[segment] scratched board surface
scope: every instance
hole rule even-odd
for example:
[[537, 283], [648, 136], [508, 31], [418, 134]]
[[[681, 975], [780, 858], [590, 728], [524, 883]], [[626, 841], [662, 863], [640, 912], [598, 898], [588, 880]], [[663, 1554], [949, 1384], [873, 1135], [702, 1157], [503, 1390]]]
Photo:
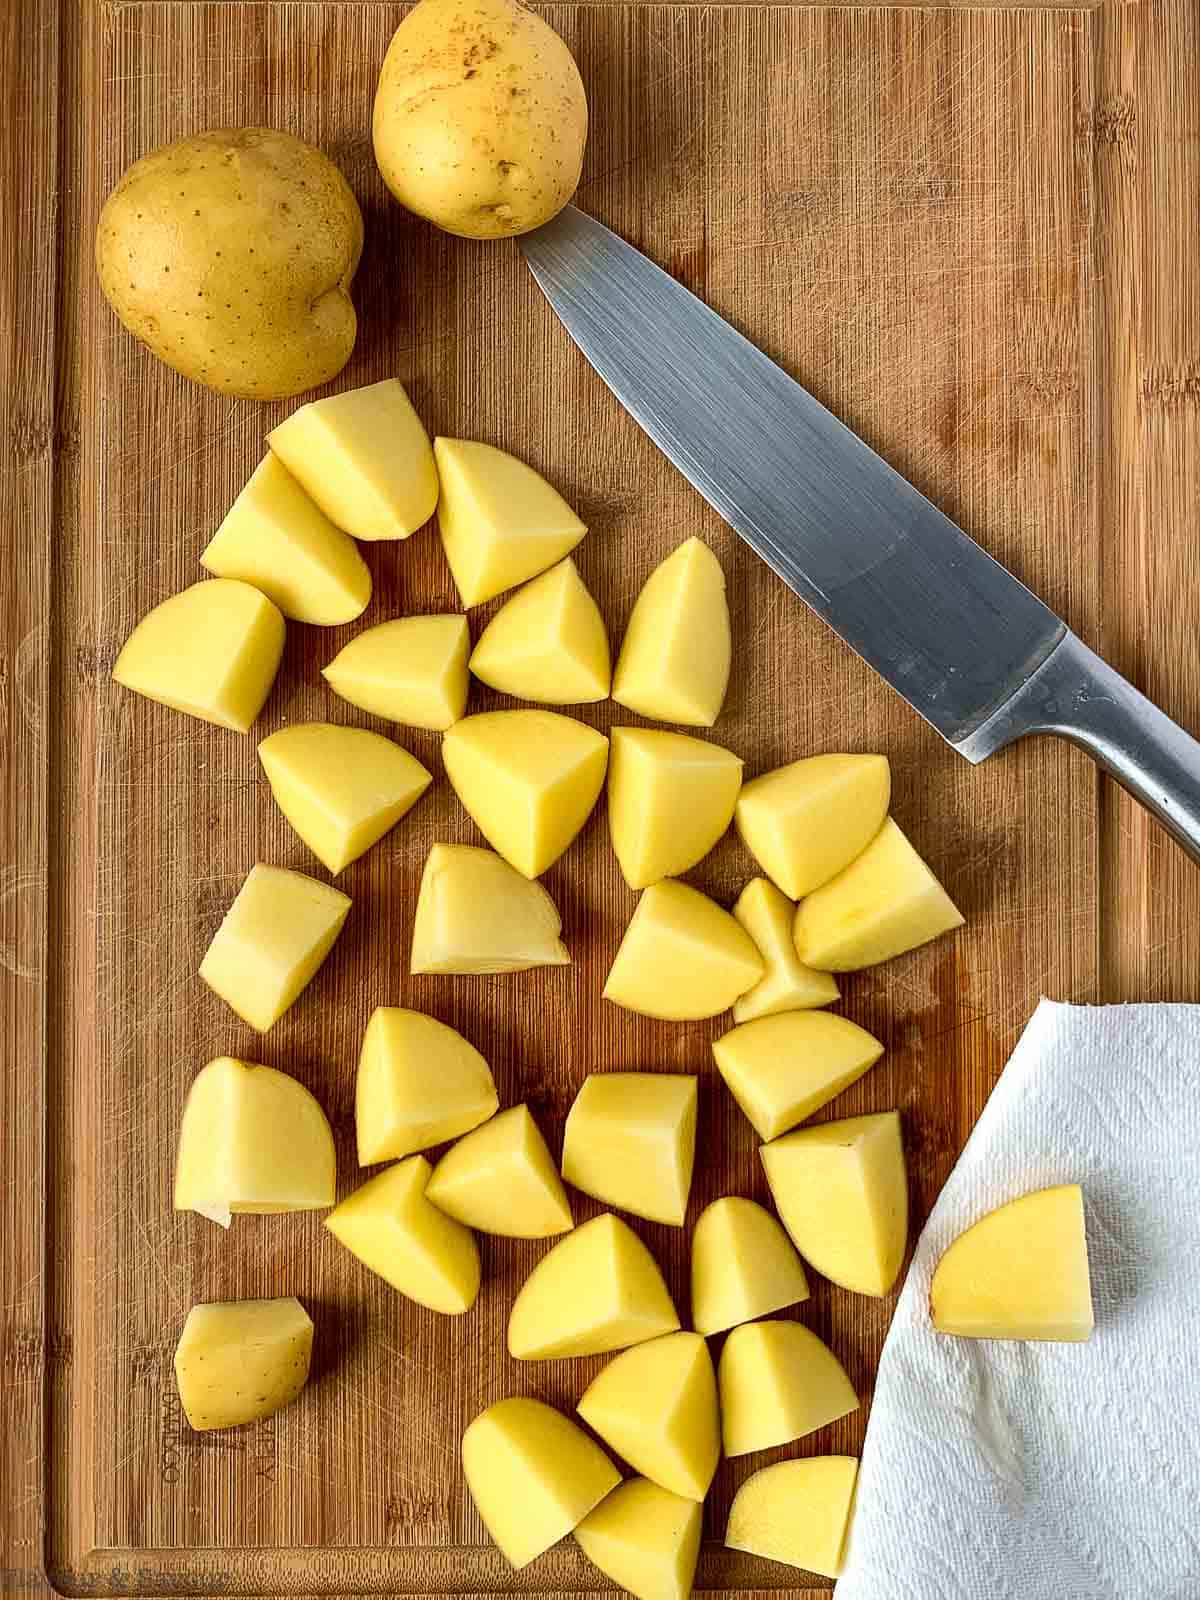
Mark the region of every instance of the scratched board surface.
[[[439, 781], [410, 817], [339, 880], [355, 902], [344, 934], [310, 990], [264, 1040], [251, 1033], [196, 978], [200, 956], [246, 871], [257, 860], [323, 873], [271, 804], [254, 743], [132, 698], [108, 681], [114, 654], [140, 614], [199, 575], [197, 556], [288, 409], [210, 396], [161, 368], [119, 329], [83, 275], [80, 500], [55, 636], [69, 653], [61, 691], [72, 741], [60, 802], [79, 818], [61, 845], [68, 909], [56, 968], [61, 1022], [51, 1081], [55, 1167], [52, 1286], [73, 1350], [51, 1384], [48, 1545], [57, 1581], [101, 1592], [243, 1591], [257, 1593], [580, 1591], [610, 1588], [569, 1541], [514, 1575], [487, 1540], [456, 1465], [462, 1428], [488, 1402], [518, 1392], [572, 1407], [599, 1362], [516, 1364], [505, 1355], [506, 1312], [542, 1245], [483, 1238], [484, 1289], [468, 1317], [447, 1320], [419, 1310], [362, 1270], [311, 1215], [238, 1219], [228, 1233], [170, 1207], [174, 1141], [186, 1088], [203, 1061], [227, 1052], [294, 1072], [327, 1107], [338, 1141], [340, 1195], [354, 1186], [353, 1073], [366, 1018], [379, 1003], [417, 1006], [460, 1028], [493, 1063], [503, 1104], [529, 1101], [557, 1153], [565, 1111], [588, 1071], [691, 1070], [701, 1078], [700, 1143], [689, 1221], [718, 1194], [766, 1195], [751, 1131], [715, 1078], [708, 1042], [729, 1023], [655, 1024], [601, 1003], [599, 988], [636, 898], [620, 881], [601, 809], [545, 882], [561, 909], [573, 966], [498, 980], [407, 976], [416, 885], [431, 842], [480, 839], [442, 777], [435, 735], [405, 737]], [[1058, 9], [982, 10], [595, 4], [545, 8], [580, 60], [594, 117], [580, 201], [698, 291], [808, 385], [1089, 637], [1099, 621], [1092, 14]], [[572, 349], [509, 244], [480, 246], [439, 235], [393, 205], [374, 168], [367, 129], [374, 78], [401, 8], [386, 4], [168, 3], [89, 10], [80, 66], [90, 140], [79, 156], [81, 240], [122, 167], [148, 147], [206, 126], [269, 122], [316, 141], [340, 164], [363, 204], [368, 241], [356, 292], [362, 334], [339, 388], [399, 374], [431, 430], [512, 447], [559, 486], [590, 527], [576, 558], [617, 640], [646, 573], [685, 536], [707, 540], [726, 570], [736, 643], [732, 690], [713, 737], [745, 757], [749, 774], [808, 752], [881, 749], [892, 759], [896, 812], [969, 918], [963, 934], [846, 982], [843, 1010], [887, 1042], [883, 1062], [824, 1116], [901, 1107], [919, 1225], [1039, 994], [1090, 998], [1096, 985], [1096, 783], [1091, 766], [1062, 747], [1040, 743], [970, 770], [787, 593], [659, 456]], [[299, 1294], [317, 1323], [313, 1378], [298, 1404], [249, 1431], [196, 1435], [180, 1419], [171, 1352], [194, 1301]], [[719, 1591], [794, 1588], [793, 1571], [721, 1549], [729, 1497], [752, 1469], [777, 1456], [858, 1450], [890, 1307], [816, 1284], [799, 1316], [838, 1351], [865, 1403], [858, 1413], [790, 1448], [722, 1465], [709, 1505], [698, 1585]], [[282, 673], [254, 736], [306, 718], [375, 726], [326, 690], [318, 671], [356, 630], [291, 627]], [[432, 526], [404, 544], [365, 547], [376, 595], [363, 622], [454, 607], [455, 593]], [[729, 904], [754, 868], [731, 836], [689, 877]], [[687, 1316], [687, 1231], [640, 1224]], [[580, 713], [598, 727], [637, 719], [604, 704]], [[472, 709], [503, 703], [475, 686]]]

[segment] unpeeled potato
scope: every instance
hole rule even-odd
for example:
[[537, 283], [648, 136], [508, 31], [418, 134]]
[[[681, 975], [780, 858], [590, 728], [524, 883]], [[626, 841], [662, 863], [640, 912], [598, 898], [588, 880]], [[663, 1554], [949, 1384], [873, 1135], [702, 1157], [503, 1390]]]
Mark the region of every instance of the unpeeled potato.
[[349, 291], [363, 247], [363, 223], [357, 200], [339, 170], [319, 149], [287, 133], [266, 128], [214, 129], [153, 150], [126, 170], [103, 206], [96, 234], [96, 262], [103, 292], [122, 323], [161, 360], [190, 379], [226, 394], [262, 400], [292, 396], [328, 381], [346, 365], [356, 340], [356, 317]]
[[374, 103], [373, 132], [376, 159], [385, 182], [402, 205], [452, 234], [474, 238], [498, 238], [524, 233], [550, 219], [569, 201], [579, 182], [587, 130], [587, 103], [578, 70], [568, 47], [546, 22], [515, 0], [420, 0], [396, 30], [384, 61]]

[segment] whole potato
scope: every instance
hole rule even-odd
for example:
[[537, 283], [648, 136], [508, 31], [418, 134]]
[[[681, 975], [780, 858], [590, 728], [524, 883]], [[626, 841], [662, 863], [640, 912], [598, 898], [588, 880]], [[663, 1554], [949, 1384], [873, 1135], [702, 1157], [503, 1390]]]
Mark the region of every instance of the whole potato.
[[376, 159], [387, 185], [403, 206], [452, 233], [476, 239], [521, 234], [550, 219], [568, 202], [578, 185], [587, 131], [587, 104], [578, 69], [568, 47], [544, 21], [516, 0], [421, 0], [394, 33], [383, 65], [374, 105], [373, 131]]
[[157, 149], [131, 165], [102, 208], [96, 236], [96, 263], [104, 294], [124, 326], [162, 360], [187, 377], [221, 392], [261, 400], [292, 396], [329, 380], [343, 368], [353, 350], [357, 324], [349, 289], [361, 255], [364, 229], [358, 203], [341, 173], [321, 151], [288, 133], [264, 128], [211, 130]]

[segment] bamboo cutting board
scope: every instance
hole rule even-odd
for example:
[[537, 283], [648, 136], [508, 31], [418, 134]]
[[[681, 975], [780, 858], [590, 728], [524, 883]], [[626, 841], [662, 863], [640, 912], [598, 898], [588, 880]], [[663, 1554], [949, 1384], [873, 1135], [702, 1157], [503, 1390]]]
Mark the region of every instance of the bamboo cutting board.
[[[342, 879], [355, 908], [332, 958], [292, 1012], [260, 1042], [197, 981], [199, 957], [249, 865], [260, 859], [321, 872], [273, 808], [249, 740], [176, 717], [111, 685], [111, 661], [137, 616], [199, 575], [198, 553], [288, 409], [218, 399], [159, 367], [119, 329], [94, 290], [89, 251], [98, 204], [126, 163], [152, 146], [203, 127], [265, 121], [318, 142], [343, 167], [367, 216], [358, 349], [340, 385], [399, 374], [431, 429], [512, 447], [559, 484], [591, 529], [577, 556], [616, 638], [648, 570], [686, 535], [704, 537], [726, 567], [737, 643], [732, 694], [714, 734], [758, 771], [805, 752], [880, 748], [893, 760], [897, 813], [969, 917], [963, 934], [846, 982], [844, 1011], [885, 1039], [889, 1053], [828, 1115], [901, 1106], [919, 1227], [1037, 998], [1196, 998], [1198, 872], [1066, 747], [1031, 743], [971, 770], [802, 608], [670, 469], [592, 375], [542, 302], [513, 248], [456, 242], [407, 217], [387, 197], [370, 156], [369, 101], [400, 6], [315, 0], [28, 0], [0, 18], [0, 70], [12, 107], [4, 179], [4, 707], [8, 747], [0, 932], [5, 1004], [1, 1481], [6, 1489], [1, 1593], [329, 1595], [609, 1589], [569, 1541], [515, 1575], [487, 1542], [456, 1467], [456, 1442], [471, 1415], [508, 1392], [572, 1405], [599, 1362], [513, 1364], [503, 1352], [507, 1306], [542, 1246], [484, 1239], [485, 1290], [468, 1318], [441, 1320], [406, 1303], [336, 1247], [315, 1216], [240, 1218], [228, 1234], [169, 1207], [174, 1138], [185, 1089], [204, 1060], [230, 1052], [292, 1070], [323, 1100], [338, 1136], [342, 1194], [353, 1186], [353, 1070], [362, 1029], [375, 1004], [414, 1004], [461, 1028], [492, 1060], [504, 1104], [529, 1099], [557, 1149], [564, 1113], [586, 1072], [626, 1067], [699, 1073], [702, 1135], [690, 1219], [718, 1193], [765, 1194], [750, 1130], [714, 1079], [708, 1041], [727, 1024], [657, 1025], [601, 1004], [598, 990], [635, 900], [618, 878], [601, 813], [545, 882], [561, 907], [575, 965], [498, 981], [407, 977], [415, 886], [430, 842], [478, 838], [445, 782]], [[580, 202], [673, 271], [800, 378], [1175, 714], [1200, 723], [1200, 679], [1193, 662], [1200, 294], [1194, 269], [1200, 28], [1195, 4], [928, 8], [597, 3], [544, 8], [580, 59], [594, 119]], [[194, 1300], [295, 1292], [318, 1324], [314, 1376], [300, 1403], [250, 1431], [196, 1436], [181, 1419], [170, 1361], [181, 1323]], [[726, 1553], [719, 1542], [731, 1493], [766, 1458], [860, 1447], [863, 1410], [787, 1451], [723, 1465], [711, 1498], [698, 1586], [742, 1593], [793, 1588], [791, 1569]], [[326, 691], [317, 671], [353, 631], [292, 627], [281, 677], [254, 735], [308, 717], [372, 725]], [[400, 546], [366, 547], [377, 589], [365, 622], [456, 604], [433, 529]], [[891, 1309], [818, 1284], [802, 1315], [843, 1357], [865, 1403]], [[691, 877], [728, 904], [753, 868], [731, 837]], [[686, 1311], [686, 1233], [641, 1226]], [[435, 736], [405, 741], [440, 777]], [[612, 706], [582, 713], [607, 729]]]

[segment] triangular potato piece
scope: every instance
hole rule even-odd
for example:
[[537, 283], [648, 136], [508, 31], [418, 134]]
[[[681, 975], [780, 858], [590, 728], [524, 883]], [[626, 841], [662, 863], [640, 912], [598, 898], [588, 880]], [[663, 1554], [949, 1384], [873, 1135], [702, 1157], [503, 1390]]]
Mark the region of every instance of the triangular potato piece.
[[525, 1104], [503, 1111], [456, 1142], [436, 1164], [426, 1192], [429, 1200], [449, 1215], [480, 1232], [517, 1238], [540, 1238], [567, 1232], [573, 1227], [573, 1217], [563, 1185], [544, 1139]]
[[400, 1158], [469, 1132], [495, 1114], [499, 1101], [493, 1076], [485, 1058], [457, 1030], [419, 1011], [395, 1007], [377, 1007], [368, 1022], [359, 1059], [356, 1084], [357, 1158], [361, 1166]]
[[609, 744], [605, 736], [578, 720], [548, 711], [514, 710], [479, 714], [462, 719], [446, 732], [441, 749], [446, 773], [463, 804], [493, 848], [527, 878], [538, 878], [566, 849], [586, 823], [603, 787]]
[[382, 719], [442, 732], [463, 716], [467, 705], [469, 632], [466, 616], [454, 614], [404, 617], [381, 623], [357, 634], [321, 672], [340, 698]]
[[738, 800], [736, 818], [739, 835], [768, 876], [793, 902], [817, 889], [863, 852], [887, 816], [890, 795], [890, 766], [885, 756], [869, 754], [824, 754], [795, 761], [747, 781]]
[[1094, 1325], [1082, 1192], [1078, 1185], [1061, 1185], [1028, 1193], [988, 1213], [959, 1236], [940, 1259], [931, 1281], [930, 1300], [933, 1325], [944, 1333], [973, 1338], [1082, 1342], [1090, 1338]]
[[693, 1231], [691, 1247], [692, 1322], [697, 1331], [707, 1336], [728, 1329], [808, 1299], [809, 1291], [802, 1264], [783, 1227], [765, 1208], [746, 1198], [726, 1197], [712, 1202], [700, 1215]]
[[716, 1379], [705, 1339], [698, 1333], [680, 1331], [623, 1351], [592, 1380], [578, 1404], [578, 1412], [611, 1448], [641, 1474], [674, 1493], [699, 1502], [706, 1496], [720, 1456], [721, 1441]]
[[560, 938], [561, 919], [553, 900], [541, 884], [526, 878], [494, 852], [472, 846], [436, 844], [431, 848], [420, 884], [413, 930], [410, 969], [411, 973], [496, 973], [522, 971], [537, 965], [569, 965], [571, 958]]
[[722, 1078], [762, 1140], [771, 1140], [802, 1122], [863, 1076], [882, 1057], [884, 1046], [869, 1033], [846, 1017], [811, 1009], [767, 1016], [739, 1025], [713, 1042], [712, 1051]]
[[631, 1346], [677, 1329], [680, 1323], [660, 1271], [650, 1251], [626, 1223], [606, 1212], [563, 1236], [533, 1269], [515, 1299], [508, 1323], [508, 1349], [518, 1360], [601, 1354]]
[[477, 678], [499, 692], [535, 702], [556, 705], [598, 702], [608, 697], [611, 677], [611, 660], [606, 629], [598, 607], [569, 556], [547, 572], [520, 588], [500, 609], [485, 628], [470, 658], [470, 670]]
[[698, 1092], [697, 1078], [693, 1075], [657, 1073], [604, 1073], [588, 1075], [578, 1093], [565, 1122], [562, 1167], [565, 1180], [606, 1204], [651, 1220], [682, 1227], [686, 1213], [694, 1164]]
[[908, 1188], [899, 1114], [891, 1111], [798, 1129], [759, 1148], [778, 1214], [801, 1255], [822, 1274], [843, 1288], [874, 1296], [888, 1295], [898, 1277], [907, 1244]]
[[856, 1487], [858, 1460], [844, 1456], [822, 1456], [778, 1462], [755, 1473], [742, 1484], [731, 1506], [725, 1537], [725, 1546], [833, 1578], [840, 1577]]
[[685, 725], [712, 726], [720, 713], [727, 689], [732, 653], [730, 620], [723, 572], [713, 552], [696, 537], [686, 540], [650, 574], [631, 612], [614, 673], [612, 697], [620, 704], [648, 718]]
[[701, 1503], [676, 1495], [645, 1478], [632, 1478], [615, 1489], [575, 1528], [575, 1537], [589, 1561], [637, 1600], [689, 1600], [701, 1542], [703, 1509]]
[[691, 736], [659, 730], [615, 727], [610, 731], [611, 751], [607, 790], [608, 816], [613, 848], [627, 884], [636, 889], [682, 874], [706, 856], [730, 826], [741, 784], [742, 759], [720, 746]]
[[475, 606], [544, 571], [570, 552], [586, 534], [586, 527], [552, 486], [529, 466], [508, 453], [484, 443], [440, 437], [433, 444], [440, 484], [438, 520], [444, 550], [464, 606]]
[[[746, 885], [732, 909], [733, 916], [750, 935], [765, 962], [765, 973], [759, 983], [736, 1000], [732, 1009], [736, 1024], [764, 1016], [795, 1010], [822, 1007], [837, 1001], [841, 994], [832, 975], [805, 966], [797, 956], [793, 936], [795, 906], [769, 879], [759, 876]], [[615, 733], [613, 729], [615, 763]]]
[[770, 1448], [796, 1440], [856, 1410], [860, 1402], [842, 1365], [818, 1336], [798, 1322], [770, 1320], [739, 1325], [728, 1335], [722, 1351], [718, 1375], [724, 1451], [728, 1457]]
[[413, 806], [433, 781], [430, 772], [396, 742], [370, 731], [320, 722], [291, 724], [259, 743], [258, 753], [277, 804], [299, 835], [333, 875], [339, 873], [374, 844]]
[[352, 621], [364, 611], [373, 593], [371, 575], [352, 538], [328, 518], [274, 454], [268, 453], [246, 484], [202, 554], [200, 563], [217, 577], [250, 582], [277, 605], [285, 617], [301, 622], [330, 626]]
[[604, 998], [631, 1011], [666, 1020], [690, 1020], [718, 1015], [762, 978], [763, 963], [752, 941], [730, 914], [698, 890], [670, 878], [647, 888], [642, 894], [613, 961], [603, 991]]

